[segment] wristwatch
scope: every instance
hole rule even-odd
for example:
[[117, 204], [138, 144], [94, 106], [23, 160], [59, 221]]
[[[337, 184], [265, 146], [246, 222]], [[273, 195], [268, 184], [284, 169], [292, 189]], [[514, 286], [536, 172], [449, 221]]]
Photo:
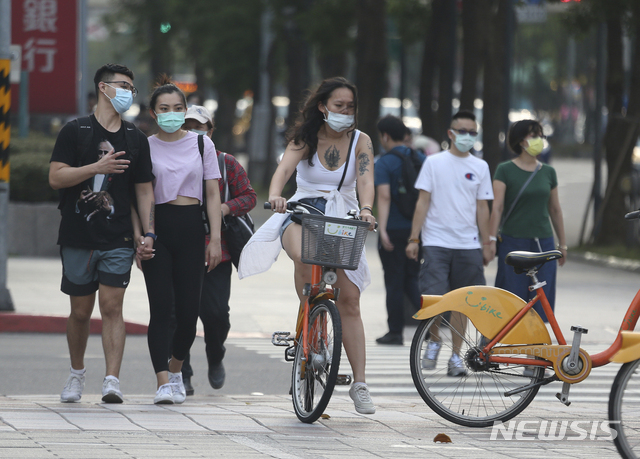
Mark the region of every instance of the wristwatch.
[[153, 239], [155, 242], [157, 238], [157, 235], [153, 233], [149, 232], [148, 231], [145, 235], [145, 237], [149, 237]]

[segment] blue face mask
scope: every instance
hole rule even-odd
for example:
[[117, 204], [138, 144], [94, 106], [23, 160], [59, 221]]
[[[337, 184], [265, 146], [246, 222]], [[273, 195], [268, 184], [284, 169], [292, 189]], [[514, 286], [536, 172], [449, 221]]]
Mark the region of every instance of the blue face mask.
[[158, 126], [165, 132], [170, 134], [175, 132], [182, 127], [185, 122], [185, 112], [166, 112], [164, 113], [156, 113]]
[[107, 83], [104, 84], [111, 87], [116, 90], [116, 96], [110, 99], [106, 92], [104, 93], [110, 100], [115, 110], [120, 114], [122, 114], [129, 110], [133, 102], [133, 96], [132, 92], [124, 89], [112, 86]]
[[193, 132], [199, 135], [207, 136], [207, 131], [198, 130], [194, 129], [191, 129], [191, 132]]

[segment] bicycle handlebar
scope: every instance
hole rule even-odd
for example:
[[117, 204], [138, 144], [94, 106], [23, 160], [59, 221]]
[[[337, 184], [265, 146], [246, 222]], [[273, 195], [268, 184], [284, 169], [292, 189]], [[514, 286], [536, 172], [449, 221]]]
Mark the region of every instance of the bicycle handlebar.
[[[293, 213], [298, 203], [297, 201], [288, 201], [287, 204], [287, 210], [285, 210], [289, 213]], [[264, 202], [263, 207], [265, 209], [271, 209], [271, 203], [269, 202]], [[378, 227], [378, 223], [376, 222], [375, 221], [374, 227], [374, 231], [376, 231]]]
[[[298, 201], [288, 201], [286, 207], [286, 211], [290, 213], [294, 212], [296, 210], [296, 206], [298, 206]], [[265, 202], [264, 205], [264, 209], [271, 209], [271, 203], [269, 202]]]

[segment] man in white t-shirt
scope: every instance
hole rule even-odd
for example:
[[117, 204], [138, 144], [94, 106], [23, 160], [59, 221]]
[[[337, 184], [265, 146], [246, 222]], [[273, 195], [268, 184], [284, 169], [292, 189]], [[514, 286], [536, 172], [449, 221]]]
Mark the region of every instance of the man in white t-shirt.
[[[420, 239], [423, 245], [424, 262], [420, 274], [420, 286], [422, 294], [441, 295], [458, 288], [473, 285], [485, 285], [483, 268], [496, 256], [490, 243], [488, 201], [493, 199], [490, 171], [486, 162], [470, 154], [478, 134], [478, 128], [475, 116], [471, 112], [459, 111], [453, 118], [448, 134], [451, 141], [450, 149], [431, 156], [423, 165], [415, 185], [420, 192], [412, 223], [412, 228], [406, 251], [408, 257], [417, 260]], [[448, 376], [466, 376], [466, 368], [459, 354], [466, 325], [466, 318], [457, 312], [453, 312], [442, 318], [449, 321], [453, 332], [453, 352], [448, 364]], [[423, 369], [434, 369], [442, 344], [434, 326], [432, 330], [422, 364]]]

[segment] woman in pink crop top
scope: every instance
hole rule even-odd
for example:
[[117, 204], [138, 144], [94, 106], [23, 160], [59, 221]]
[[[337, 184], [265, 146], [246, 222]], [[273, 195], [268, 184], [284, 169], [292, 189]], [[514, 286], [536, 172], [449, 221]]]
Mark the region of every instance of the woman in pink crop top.
[[[374, 199], [373, 154], [371, 140], [367, 135], [355, 129], [357, 112], [357, 92], [355, 86], [341, 76], [323, 81], [309, 97], [302, 108], [298, 121], [288, 136], [288, 146], [270, 184], [269, 201], [273, 210], [281, 213], [285, 212], [287, 200], [281, 195], [284, 186], [296, 167], [299, 174], [297, 196], [312, 198], [318, 208], [327, 205], [327, 214], [331, 214], [330, 209], [346, 208], [345, 212], [357, 205], [356, 190], [362, 204], [360, 208], [361, 217], [374, 228], [375, 220], [371, 210]], [[343, 343], [353, 371], [354, 381], [350, 394], [359, 413], [374, 414], [375, 408], [365, 382], [365, 368], [366, 354], [364, 329], [360, 312], [360, 292], [368, 283], [368, 269], [364, 261], [364, 272], [338, 270], [338, 280], [333, 286], [340, 289], [340, 297], [336, 304], [340, 313], [343, 331]], [[288, 256], [294, 261], [295, 270], [294, 277], [299, 300], [304, 301], [302, 290], [305, 279], [310, 278], [311, 266], [301, 262], [301, 225], [291, 223], [286, 219], [282, 231], [282, 244]], [[341, 189], [336, 193], [345, 168], [348, 155], [352, 155]], [[352, 137], [354, 141], [353, 147], [349, 149]]]
[[[141, 263], [149, 299], [150, 315], [148, 342], [152, 362], [157, 378], [157, 391], [153, 403], [160, 404], [183, 403], [186, 397], [181, 371], [183, 362], [195, 338], [203, 276], [203, 266], [207, 265], [210, 272], [221, 260], [220, 232], [221, 228], [221, 207], [218, 180], [221, 176], [213, 143], [208, 137], [204, 137], [204, 151], [201, 158], [196, 134], [180, 129], [184, 123], [187, 106], [184, 93], [163, 75], [150, 100], [150, 113], [159, 125], [159, 132], [149, 138], [150, 149], [154, 175], [155, 216], [154, 257]], [[211, 240], [205, 252], [205, 231], [201, 211], [202, 194], [206, 194], [207, 211], [211, 229]], [[172, 332], [173, 310], [175, 314], [176, 329]]]

